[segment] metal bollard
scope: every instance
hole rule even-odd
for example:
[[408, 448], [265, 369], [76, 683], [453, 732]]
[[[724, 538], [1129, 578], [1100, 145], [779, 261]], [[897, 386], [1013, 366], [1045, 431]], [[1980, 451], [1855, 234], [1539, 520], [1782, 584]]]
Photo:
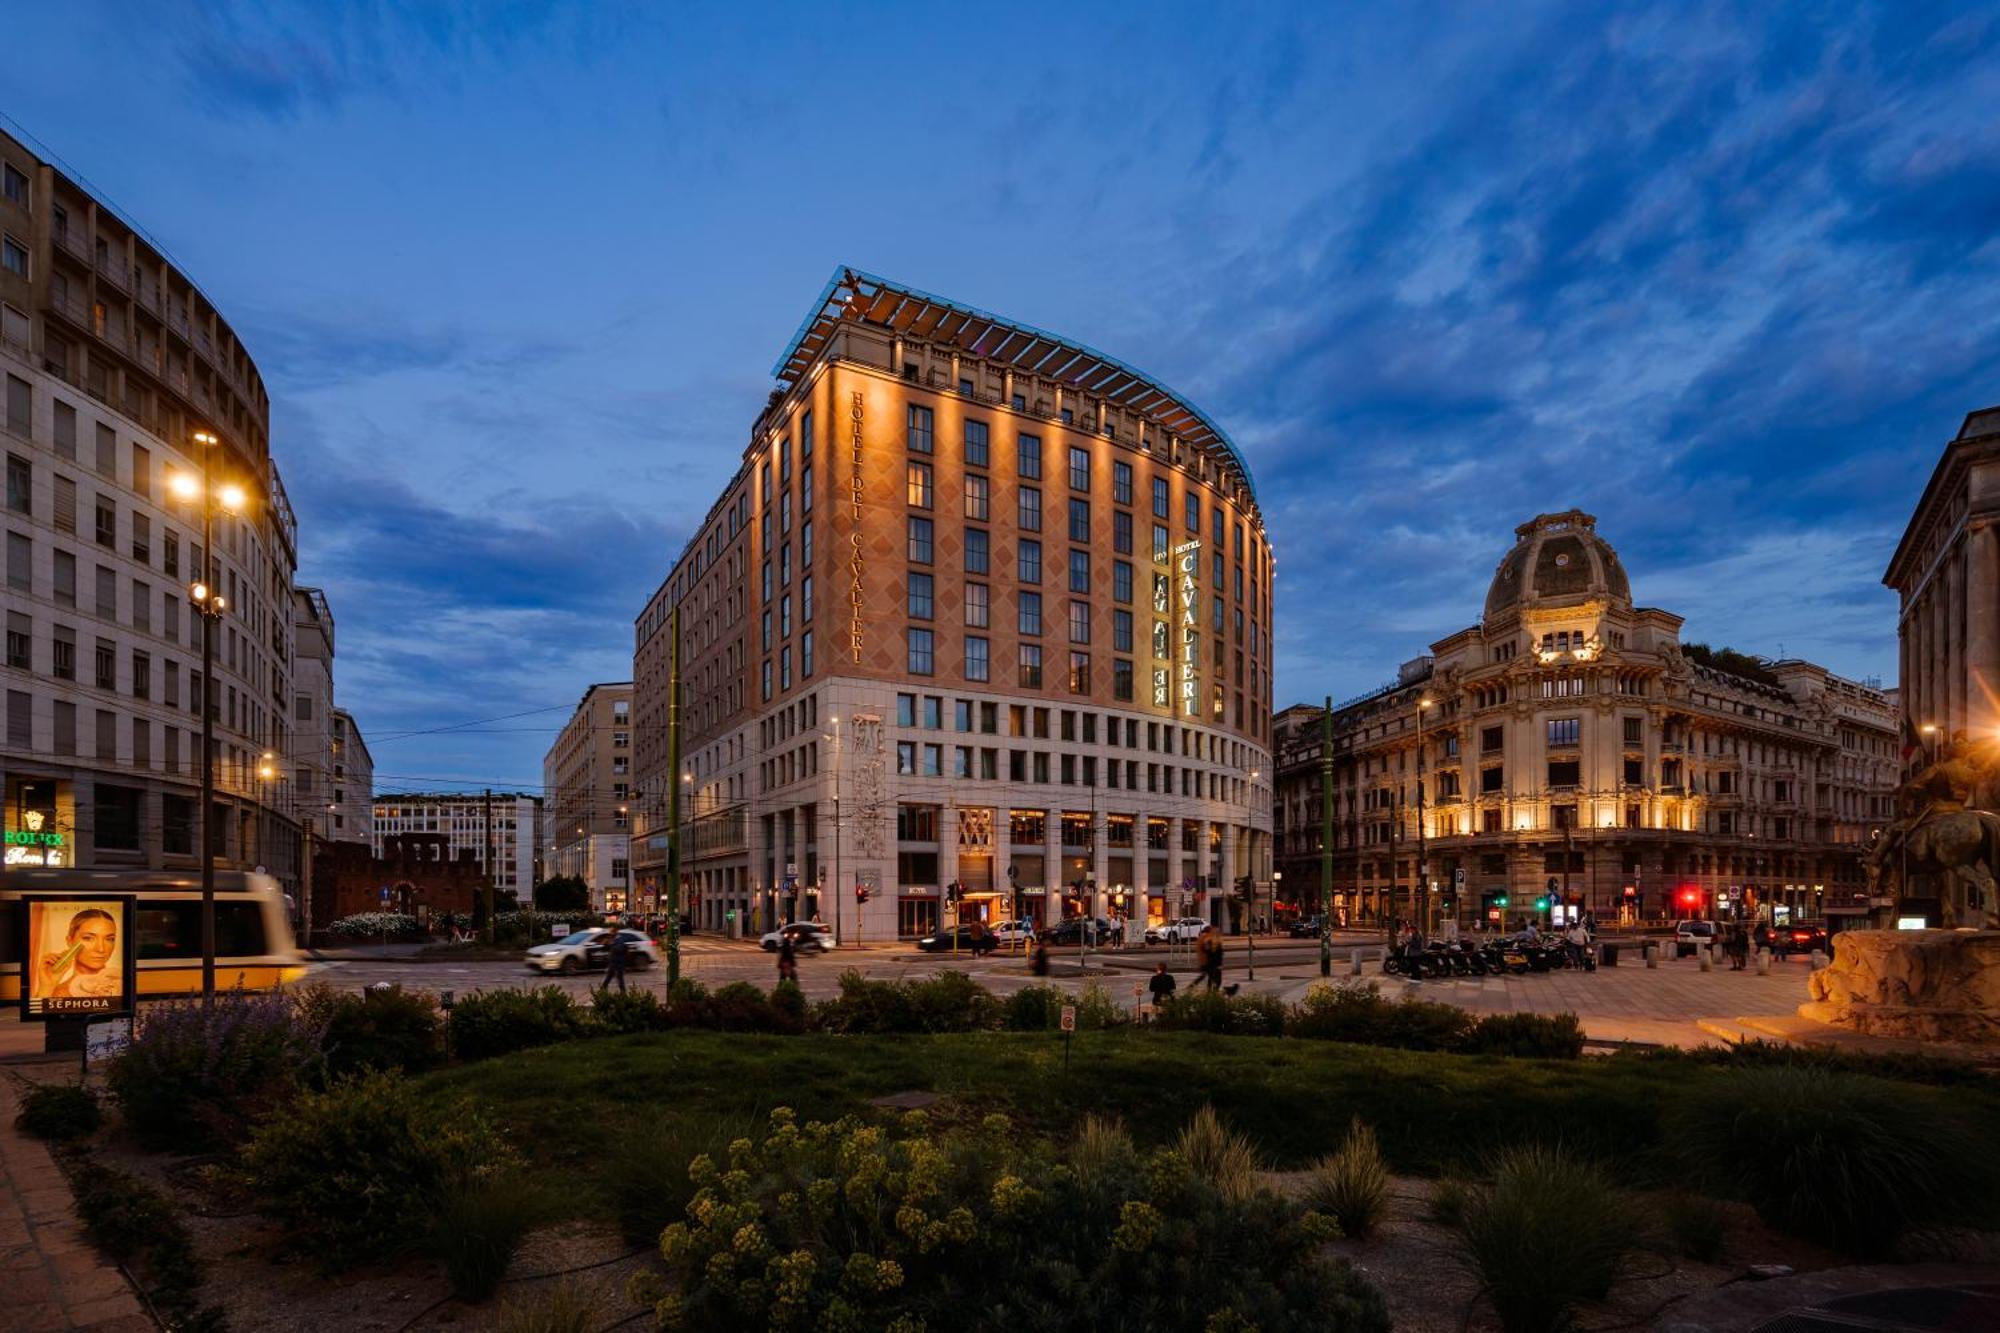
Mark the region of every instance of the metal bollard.
[[1659, 961], [1659, 951], [1657, 945], [1649, 943], [1643, 947], [1644, 966], [1649, 969], [1657, 969]]
[[1363, 950], [1357, 946], [1349, 951], [1349, 967], [1348, 972], [1351, 977], [1359, 977], [1363, 975]]
[[1761, 949], [1757, 951], [1756, 971], [1759, 976], [1769, 976], [1772, 963], [1772, 952], [1767, 949]]
[[1700, 972], [1707, 973], [1713, 971], [1713, 954], [1709, 948], [1697, 946], [1697, 954]]

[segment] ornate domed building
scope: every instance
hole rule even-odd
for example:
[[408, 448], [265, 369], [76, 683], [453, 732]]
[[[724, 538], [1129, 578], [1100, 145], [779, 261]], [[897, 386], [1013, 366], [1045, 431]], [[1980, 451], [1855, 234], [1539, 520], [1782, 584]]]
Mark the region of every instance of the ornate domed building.
[[[1356, 925], [1412, 916], [1514, 924], [1545, 902], [1551, 915], [1589, 910], [1601, 919], [1754, 913], [1813, 919], [1848, 905], [1862, 885], [1861, 854], [1870, 832], [1888, 817], [1897, 761], [1896, 720], [1890, 695], [1810, 663], [1682, 648], [1680, 616], [1634, 603], [1627, 571], [1591, 514], [1575, 510], [1539, 515], [1515, 529], [1516, 541], [1497, 564], [1479, 622], [1435, 642], [1389, 685], [1336, 708], [1333, 719], [1333, 882], [1330, 909]], [[1321, 877], [1323, 709], [1302, 704], [1279, 713], [1273, 741], [1278, 755], [1277, 850], [1284, 901], [1314, 911]]]

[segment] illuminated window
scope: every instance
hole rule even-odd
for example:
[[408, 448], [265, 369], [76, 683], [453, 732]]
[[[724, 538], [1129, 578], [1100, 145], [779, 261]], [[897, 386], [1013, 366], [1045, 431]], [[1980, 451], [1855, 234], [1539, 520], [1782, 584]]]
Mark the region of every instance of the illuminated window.
[[965, 514], [968, 519], [984, 521], [989, 520], [989, 481], [985, 476], [969, 475], [965, 477]]
[[907, 466], [906, 502], [912, 507], [924, 509], [933, 509], [933, 470], [929, 464], [913, 462]]

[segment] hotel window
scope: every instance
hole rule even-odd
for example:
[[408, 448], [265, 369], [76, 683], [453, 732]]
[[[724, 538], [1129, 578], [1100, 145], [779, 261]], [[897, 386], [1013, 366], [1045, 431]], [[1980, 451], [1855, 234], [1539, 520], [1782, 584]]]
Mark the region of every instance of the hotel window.
[[897, 694], [897, 717], [898, 725], [904, 727], [912, 727], [916, 725], [917, 703], [915, 694]]
[[1504, 745], [1504, 728], [1500, 726], [1490, 726], [1482, 729], [1481, 734], [1481, 751], [1489, 753], [1501, 750]]
[[942, 775], [942, 760], [943, 746], [936, 744], [926, 744], [922, 746], [921, 757], [922, 766], [920, 775], [935, 777]]
[[1042, 492], [1037, 488], [1023, 487], [1018, 491], [1017, 514], [1018, 526], [1023, 532], [1040, 532], [1042, 527]]
[[1155, 477], [1152, 482], [1152, 509], [1155, 517], [1164, 520], [1169, 517], [1170, 493], [1169, 484], [1165, 478]]
[[1132, 517], [1127, 511], [1114, 511], [1113, 517], [1114, 529], [1114, 549], [1120, 553], [1131, 554], [1133, 546]]
[[1116, 504], [1130, 506], [1133, 501], [1133, 473], [1130, 464], [1115, 461], [1113, 469], [1114, 489], [1113, 499]]
[[1072, 599], [1069, 604], [1069, 642], [1087, 645], [1090, 641], [1091, 614], [1088, 602]]
[[1166, 563], [1170, 558], [1170, 536], [1168, 527], [1163, 524], [1153, 524], [1153, 559], [1159, 563]]
[[98, 496], [95, 505], [95, 537], [98, 545], [112, 548], [116, 548], [116, 512], [115, 503], [107, 497]]
[[786, 491], [779, 495], [779, 529], [781, 533], [789, 533], [792, 525], [792, 498], [790, 492]]
[[933, 526], [931, 520], [913, 516], [908, 519], [907, 558], [912, 563], [931, 564], [933, 556]]
[[[10, 453], [7, 458], [7, 505], [9, 510], [25, 515], [31, 514], [32, 472], [29, 460]], [[10, 399], [13, 385], [20, 382], [25, 390], [26, 384], [9, 378]]]
[[1224, 580], [1224, 557], [1222, 552], [1218, 549], [1212, 553], [1212, 586], [1218, 593], [1222, 591], [1225, 585]]
[[24, 208], [29, 207], [28, 181], [26, 176], [11, 165], [5, 165], [4, 170], [4, 197]]
[[787, 647], [781, 651], [780, 662], [780, 685], [782, 689], [790, 689], [792, 684], [792, 662], [791, 649]]
[[814, 504], [813, 465], [808, 461], [801, 466], [800, 497], [800, 508], [802, 512], [810, 512]]
[[931, 465], [913, 462], [907, 466], [907, 502], [912, 508], [933, 509], [933, 474]]
[[914, 775], [916, 770], [916, 744], [912, 742], [897, 742], [897, 771], [899, 775]]
[[791, 441], [789, 437], [780, 437], [778, 444], [778, 462], [779, 478], [782, 483], [789, 483], [791, 476], [792, 461], [791, 452]]
[[1074, 694], [1088, 694], [1090, 690], [1090, 654], [1083, 652], [1070, 652], [1069, 680], [1069, 691]]
[[990, 613], [989, 588], [986, 584], [968, 583], [965, 587], [965, 624], [969, 627], [988, 628]]
[[1091, 476], [1091, 458], [1089, 450], [1074, 446], [1069, 449], [1069, 485], [1072, 490], [1087, 492], [1090, 488]]
[[780, 547], [779, 556], [780, 573], [779, 578], [780, 584], [789, 586], [792, 574], [791, 549], [789, 541]]
[[1018, 556], [1018, 578], [1021, 583], [1035, 585], [1041, 583], [1041, 572], [1042, 554], [1041, 545], [1038, 541], [1023, 540], [1019, 543]]
[[984, 574], [989, 572], [990, 559], [989, 534], [985, 529], [967, 528], [965, 532], [965, 569], [967, 573]]
[[1213, 542], [1219, 561], [1225, 538], [1225, 517], [1221, 505], [1217, 504], [1211, 509]]
[[965, 641], [965, 663], [964, 672], [966, 679], [983, 682], [989, 680], [989, 642], [986, 638], [977, 636], [968, 636]]
[[771, 599], [773, 587], [771, 563], [768, 559], [763, 563], [761, 577], [762, 602], [768, 603]]
[[814, 577], [808, 574], [802, 578], [800, 590], [801, 594], [801, 622], [808, 624], [812, 621], [814, 612]]
[[907, 595], [907, 614], [914, 619], [932, 619], [934, 603], [932, 575], [913, 573], [908, 576]]
[[1042, 618], [1042, 595], [1037, 592], [1021, 592], [1019, 596], [1017, 617], [1018, 621], [1018, 632], [1023, 635], [1039, 636], [1043, 633]]
[[792, 631], [792, 597], [788, 594], [780, 599], [780, 628], [779, 632], [781, 638], [789, 637]]
[[1039, 437], [1027, 434], [1020, 434], [1017, 439], [1017, 472], [1022, 478], [1039, 479], [1042, 475], [1042, 443]]
[[931, 409], [910, 404], [907, 409], [906, 436], [908, 449], [912, 452], [928, 454], [933, 453], [933, 414]]
[[1551, 718], [1546, 723], [1547, 745], [1552, 746], [1575, 746], [1580, 742], [1580, 718]]
[[1577, 760], [1550, 761], [1547, 766], [1548, 784], [1551, 788], [1572, 787], [1578, 785], [1580, 778], [1580, 764]]
[[1131, 661], [1117, 658], [1114, 662], [1114, 698], [1123, 701], [1131, 701], [1133, 697], [1133, 665]]
[[1628, 758], [1623, 761], [1624, 784], [1630, 786], [1643, 786], [1643, 772], [1644, 760], [1636, 758]]
[[908, 629], [907, 656], [907, 669], [910, 674], [927, 676], [934, 673], [934, 635], [929, 629]]
[[1198, 535], [1200, 530], [1200, 502], [1198, 496], [1191, 494], [1185, 497], [1185, 525], [1187, 530]]
[[1020, 687], [1038, 689], [1042, 687], [1042, 650], [1039, 645], [1023, 644], [1018, 647], [1019, 658], [1018, 681]]
[[[808, 462], [812, 455], [815, 443], [813, 413], [809, 408], [800, 415], [799, 446], [802, 463]], [[802, 477], [806, 472], [807, 468], [802, 470]]]
[[808, 629], [802, 634], [800, 648], [801, 676], [809, 679], [814, 673], [814, 632]]
[[1133, 619], [1131, 613], [1123, 610], [1115, 610], [1113, 623], [1114, 633], [1112, 646], [1115, 651], [1128, 652], [1132, 651], [1133, 633]]
[[766, 608], [761, 614], [761, 650], [768, 651], [772, 644], [772, 622], [770, 609]]
[[1080, 550], [1070, 550], [1068, 557], [1068, 586], [1070, 591], [1088, 593], [1090, 589], [1090, 562], [1088, 552]]
[[1627, 717], [1622, 720], [1624, 744], [1636, 746], [1643, 743], [1643, 719], [1638, 717]]
[[1073, 542], [1088, 543], [1090, 539], [1090, 504], [1088, 500], [1078, 499], [1070, 499], [1068, 508], [1069, 520], [1069, 539]]
[[988, 521], [990, 517], [989, 494], [989, 480], [983, 476], [967, 475], [965, 479], [965, 515], [969, 520]]
[[989, 435], [987, 422], [968, 420], [963, 423], [964, 445], [964, 462], [966, 466], [984, 468], [989, 467]]
[[1504, 768], [1500, 767], [1490, 767], [1481, 770], [1481, 792], [1486, 793], [1497, 793], [1503, 790]]
[[0, 237], [0, 266], [24, 278], [29, 277], [29, 263], [28, 250], [12, 236]]
[[6, 662], [8, 667], [20, 670], [30, 670], [32, 651], [32, 622], [29, 616], [18, 612], [8, 611], [7, 616], [6, 645]]
[[1129, 605], [1133, 599], [1133, 571], [1130, 562], [1114, 561], [1113, 570], [1113, 590], [1114, 600]]

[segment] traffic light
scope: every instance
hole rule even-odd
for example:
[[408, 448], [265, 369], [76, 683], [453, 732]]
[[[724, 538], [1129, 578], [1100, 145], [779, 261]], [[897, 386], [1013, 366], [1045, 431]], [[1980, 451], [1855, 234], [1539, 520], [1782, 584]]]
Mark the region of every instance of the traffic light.
[[1509, 905], [1509, 897], [1505, 894], [1500, 894], [1494, 900], [1494, 905], [1504, 908]]
[[1545, 896], [1537, 899], [1535, 905], [1537, 911], [1547, 911], [1549, 904], [1549, 899]]
[[870, 890], [866, 885], [858, 885], [855, 891], [855, 899], [858, 904], [864, 904], [869, 900]]

